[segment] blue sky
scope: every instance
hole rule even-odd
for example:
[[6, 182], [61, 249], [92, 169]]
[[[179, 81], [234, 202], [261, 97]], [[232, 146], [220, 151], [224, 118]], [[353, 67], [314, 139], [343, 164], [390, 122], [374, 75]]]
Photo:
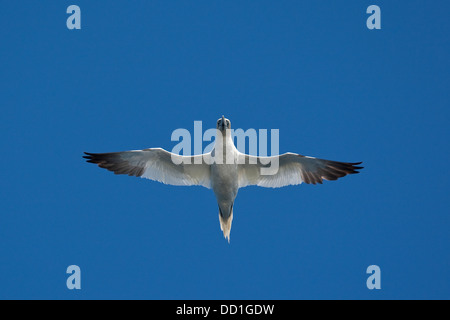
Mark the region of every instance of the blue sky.
[[[397, 299], [450, 298], [449, 173], [446, 163], [449, 159], [449, 1], [369, 1], [86, 1], [3, 1], [0, 5], [1, 150], [0, 298], [54, 299]], [[212, 191], [201, 187], [176, 187], [127, 176], [117, 176], [82, 161], [82, 151], [105, 152], [155, 147], [174, 148], [170, 136], [175, 128], [193, 129], [194, 120], [202, 120], [206, 130], [223, 114], [231, 120], [234, 128], [280, 129], [280, 153], [289, 151], [339, 161], [365, 161], [362, 173], [320, 185], [304, 185], [275, 189], [251, 187], [240, 190], [235, 203], [230, 245], [223, 238], [219, 226], [217, 205]], [[73, 3], [81, 6], [82, 30], [66, 29], [66, 8]], [[65, 269], [73, 263], [81, 268], [82, 290], [67, 290]], [[373, 3], [381, 7], [382, 30], [366, 29], [366, 8]], [[381, 290], [366, 289], [366, 267], [374, 264], [381, 267]]]

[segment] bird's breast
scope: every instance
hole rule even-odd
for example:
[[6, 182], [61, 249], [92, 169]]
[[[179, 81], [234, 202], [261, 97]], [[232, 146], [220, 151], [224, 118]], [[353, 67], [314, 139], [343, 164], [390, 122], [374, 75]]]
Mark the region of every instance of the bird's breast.
[[238, 172], [236, 164], [211, 164], [211, 182], [212, 188], [216, 195], [222, 198], [227, 198], [234, 199], [237, 193], [238, 187]]

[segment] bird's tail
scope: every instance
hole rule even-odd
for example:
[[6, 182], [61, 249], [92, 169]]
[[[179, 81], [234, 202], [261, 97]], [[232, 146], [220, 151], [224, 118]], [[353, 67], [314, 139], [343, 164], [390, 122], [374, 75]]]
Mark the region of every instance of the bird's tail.
[[233, 208], [231, 208], [231, 214], [226, 218], [223, 217], [219, 211], [219, 215], [220, 227], [223, 232], [224, 237], [230, 242], [230, 233], [232, 224], [233, 216]]

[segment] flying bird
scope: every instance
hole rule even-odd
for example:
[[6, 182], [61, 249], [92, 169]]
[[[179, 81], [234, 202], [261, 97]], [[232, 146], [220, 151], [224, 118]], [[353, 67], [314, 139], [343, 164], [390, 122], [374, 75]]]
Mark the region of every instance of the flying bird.
[[[90, 163], [94, 163], [101, 167], [118, 174], [141, 177], [171, 185], [184, 186], [199, 185], [213, 190], [218, 203], [220, 228], [225, 238], [230, 242], [230, 234], [233, 217], [233, 205], [239, 189], [251, 185], [273, 188], [300, 184], [304, 182], [308, 184], [322, 184], [323, 180], [336, 180], [349, 174], [359, 173], [361, 162], [352, 163], [332, 161], [290, 153], [268, 157], [261, 157], [244, 154], [238, 151], [235, 147], [231, 133], [231, 121], [223, 116], [217, 120], [217, 133], [215, 143], [211, 152], [199, 155], [187, 156], [178, 155], [159, 148], [107, 153], [91, 153], [85, 152], [84, 158]], [[268, 170], [273, 164], [278, 164], [273, 171]]]

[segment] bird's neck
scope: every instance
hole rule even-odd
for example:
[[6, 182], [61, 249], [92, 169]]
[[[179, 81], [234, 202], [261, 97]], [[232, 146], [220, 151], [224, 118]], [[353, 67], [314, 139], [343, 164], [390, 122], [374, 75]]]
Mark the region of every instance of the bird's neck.
[[225, 163], [229, 164], [234, 161], [234, 157], [236, 149], [237, 150], [232, 139], [231, 130], [227, 130], [220, 132], [216, 135], [215, 148], [215, 156], [222, 159], [224, 164]]
[[217, 135], [216, 136], [216, 148], [226, 148], [230, 146], [233, 146], [234, 148], [234, 144], [231, 133], [231, 130], [228, 129], [223, 131], [218, 131]]

